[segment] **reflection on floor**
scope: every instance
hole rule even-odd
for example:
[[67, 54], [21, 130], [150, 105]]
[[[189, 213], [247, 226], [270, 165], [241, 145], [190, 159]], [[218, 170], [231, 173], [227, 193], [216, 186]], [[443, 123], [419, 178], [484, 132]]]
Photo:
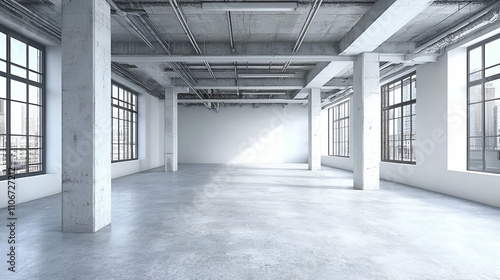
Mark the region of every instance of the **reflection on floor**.
[[[209, 165], [181, 165], [177, 173], [164, 173], [161, 168], [113, 180], [112, 201], [112, 224], [94, 234], [72, 234], [60, 232], [61, 201], [58, 195], [18, 205], [17, 252], [17, 273], [8, 272], [5, 260], [0, 267], [0, 279], [500, 279], [500, 209], [384, 181], [379, 191], [360, 191], [352, 189], [352, 173], [326, 167], [316, 172], [306, 170], [306, 165], [261, 165], [239, 166]], [[2, 209], [0, 219], [7, 221], [6, 209]], [[5, 238], [1, 251], [6, 252], [8, 243]], [[4, 225], [1, 236], [8, 236]]]

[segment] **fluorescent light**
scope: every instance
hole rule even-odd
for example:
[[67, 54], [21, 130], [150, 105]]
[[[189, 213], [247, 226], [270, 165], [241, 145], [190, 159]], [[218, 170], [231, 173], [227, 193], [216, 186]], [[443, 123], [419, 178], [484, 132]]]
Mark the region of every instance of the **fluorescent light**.
[[241, 12], [250, 11], [273, 12], [290, 11], [295, 11], [297, 7], [297, 2], [244, 2], [238, 1], [240, 2], [202, 2], [202, 9], [206, 10], [229, 11], [243, 11]]
[[237, 74], [238, 78], [293, 78], [295, 74], [291, 73], [245, 73]]

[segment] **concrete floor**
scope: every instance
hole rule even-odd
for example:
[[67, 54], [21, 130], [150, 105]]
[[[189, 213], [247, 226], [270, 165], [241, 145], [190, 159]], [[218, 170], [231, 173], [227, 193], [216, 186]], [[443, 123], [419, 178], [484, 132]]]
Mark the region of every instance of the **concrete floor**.
[[[113, 183], [112, 206], [112, 224], [94, 234], [78, 234], [60, 233], [61, 208], [60, 195], [53, 196], [18, 205], [17, 252], [16, 274], [7, 271], [6, 257], [7, 243], [7, 229], [2, 227], [0, 279], [500, 279], [500, 209], [482, 205], [388, 182], [382, 182], [380, 191], [357, 191], [352, 189], [352, 173], [324, 167], [320, 172], [307, 171], [305, 165], [282, 165], [234, 167], [218, 165], [181, 165], [177, 173], [165, 173], [155, 170], [115, 179]], [[6, 209], [1, 209], [1, 220], [6, 221]]]

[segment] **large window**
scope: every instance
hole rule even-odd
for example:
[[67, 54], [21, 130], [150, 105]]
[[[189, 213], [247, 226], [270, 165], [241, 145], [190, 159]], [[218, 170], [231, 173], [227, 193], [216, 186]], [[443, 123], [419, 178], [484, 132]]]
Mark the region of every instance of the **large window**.
[[117, 84], [113, 84], [112, 87], [112, 162], [138, 159], [137, 134], [137, 109], [138, 111], [137, 102], [137, 94]]
[[44, 111], [44, 69], [43, 64], [44, 48], [8, 30], [0, 28], [0, 179], [6, 179], [8, 168], [14, 168], [17, 176], [26, 176], [44, 173], [44, 144], [43, 133]]
[[416, 160], [415, 152], [414, 148], [416, 139], [416, 113], [415, 109], [417, 92], [416, 87], [416, 75], [414, 73], [387, 84], [381, 87], [382, 111], [382, 136], [381, 140], [382, 146], [382, 161], [415, 164]]
[[328, 112], [329, 120], [329, 155], [334, 156], [349, 157], [349, 104], [349, 100], [347, 100], [330, 108]]
[[497, 36], [488, 40], [475, 45], [468, 48], [468, 170], [496, 173], [500, 173], [500, 37]]

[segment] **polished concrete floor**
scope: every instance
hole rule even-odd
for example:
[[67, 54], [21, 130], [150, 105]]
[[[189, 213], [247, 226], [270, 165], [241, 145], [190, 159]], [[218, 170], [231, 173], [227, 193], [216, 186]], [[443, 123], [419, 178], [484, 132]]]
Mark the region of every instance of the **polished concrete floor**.
[[[305, 165], [262, 165], [233, 167], [220, 165], [182, 165], [177, 173], [165, 173], [155, 170], [115, 179], [112, 192], [112, 224], [94, 234], [73, 234], [60, 232], [61, 207], [60, 195], [53, 196], [18, 205], [17, 251], [16, 274], [6, 270], [7, 228], [1, 229], [0, 279], [500, 279], [500, 209], [388, 182], [381, 182], [381, 191], [358, 191], [352, 189], [352, 173], [324, 167], [322, 171], [314, 172], [305, 170]], [[6, 209], [0, 209], [2, 221], [6, 221]]]

